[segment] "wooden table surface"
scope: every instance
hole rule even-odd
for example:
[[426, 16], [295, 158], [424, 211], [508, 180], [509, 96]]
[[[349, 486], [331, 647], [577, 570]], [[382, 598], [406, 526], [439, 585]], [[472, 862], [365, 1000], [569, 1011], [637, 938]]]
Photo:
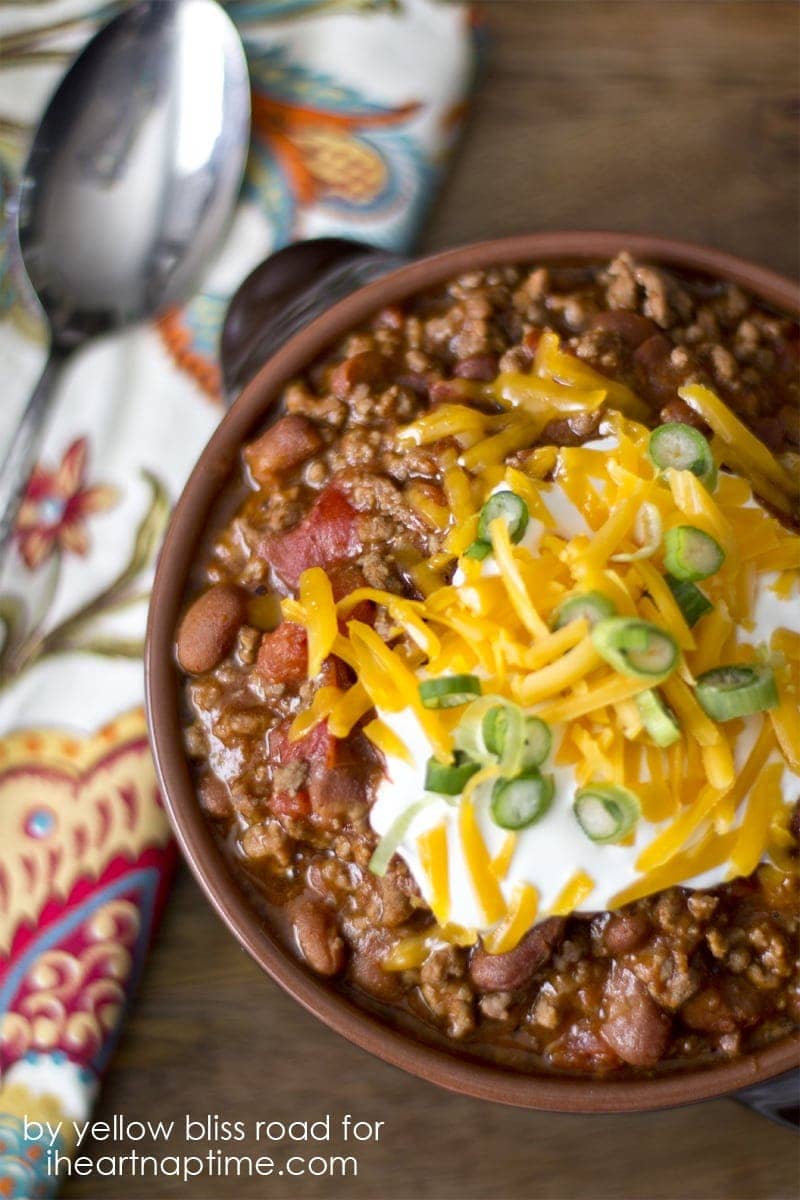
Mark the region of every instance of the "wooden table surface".
[[[578, 1117], [531, 1113], [451, 1096], [370, 1058], [318, 1024], [261, 974], [221, 926], [185, 870], [180, 877], [95, 1115], [167, 1120], [215, 1113], [226, 1119], [314, 1119], [330, 1113], [386, 1122], [381, 1140], [360, 1150], [358, 1179], [173, 1181], [77, 1180], [66, 1186], [66, 1197], [116, 1198], [323, 1197], [327, 1200], [425, 1198], [589, 1198], [779, 1200], [795, 1193], [798, 1147], [794, 1136], [728, 1099], [656, 1115]], [[485, 7], [491, 40], [489, 66], [465, 141], [424, 240], [426, 249], [524, 230], [588, 227], [650, 231], [708, 242], [793, 274], [798, 266], [797, 9], [795, 3], [568, 0], [489, 0]]]

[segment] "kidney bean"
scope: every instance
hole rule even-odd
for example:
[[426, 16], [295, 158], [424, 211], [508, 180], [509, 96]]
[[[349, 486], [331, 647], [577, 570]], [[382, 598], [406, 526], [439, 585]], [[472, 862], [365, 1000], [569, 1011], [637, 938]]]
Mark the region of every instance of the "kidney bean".
[[476, 355], [457, 361], [454, 370], [454, 375], [459, 378], [478, 381], [490, 381], [496, 378], [497, 372], [497, 358], [491, 355]]
[[734, 976], [725, 976], [721, 981], [702, 990], [689, 999], [681, 1008], [681, 1018], [692, 1029], [715, 1035], [729, 1034], [757, 1023], [761, 1015], [761, 1002], [758, 992], [746, 979]]
[[737, 1023], [717, 987], [708, 987], [699, 992], [688, 1000], [681, 1009], [681, 1018], [691, 1029], [716, 1035], [735, 1032], [737, 1028]]
[[400, 973], [383, 969], [382, 962], [389, 948], [382, 933], [375, 932], [368, 934], [359, 940], [358, 948], [352, 955], [348, 969], [348, 979], [355, 987], [381, 1001], [390, 1002], [400, 999], [404, 990]]
[[246, 597], [240, 589], [228, 584], [215, 584], [193, 602], [181, 621], [176, 638], [176, 656], [181, 667], [188, 673], [197, 674], [211, 670], [219, 664], [232, 649], [239, 629], [246, 619]]
[[374, 384], [383, 380], [389, 364], [382, 354], [373, 350], [364, 350], [340, 362], [331, 373], [330, 385], [333, 392], [338, 398], [345, 399], [356, 385], [361, 383]]
[[254, 441], [244, 448], [245, 461], [255, 481], [262, 485], [270, 482], [274, 474], [299, 465], [322, 447], [322, 439], [313, 423], [306, 417], [295, 414], [286, 414]]
[[593, 412], [575, 413], [569, 417], [551, 420], [545, 427], [541, 436], [543, 443], [562, 446], [578, 446], [595, 436], [599, 427], [601, 413]]
[[612, 914], [603, 931], [603, 941], [607, 949], [612, 955], [626, 953], [639, 947], [646, 940], [650, 927], [647, 918], [642, 914], [630, 912]]
[[660, 411], [660, 419], [662, 423], [680, 422], [691, 426], [706, 435], [710, 434], [710, 429], [696, 412], [678, 396], [664, 404]]
[[607, 1043], [598, 1034], [589, 1020], [577, 1020], [547, 1047], [547, 1058], [551, 1065], [559, 1069], [592, 1073], [604, 1068], [609, 1069], [620, 1065], [619, 1058]]
[[480, 946], [473, 951], [469, 966], [470, 979], [478, 989], [485, 992], [512, 991], [525, 986], [533, 976], [549, 959], [555, 947], [562, 938], [566, 922], [564, 918], [552, 917], [536, 926], [525, 935], [515, 948], [504, 954], [491, 955]]
[[305, 895], [296, 899], [288, 908], [296, 942], [307, 964], [318, 974], [328, 977], [338, 974], [344, 969], [346, 958], [345, 944], [338, 930], [335, 915], [324, 903]]
[[437, 380], [430, 385], [429, 391], [431, 406], [434, 407], [439, 404], [450, 403], [463, 403], [468, 402], [471, 396], [471, 392], [468, 387], [468, 381], [454, 380]]
[[602, 1018], [600, 1030], [602, 1038], [624, 1062], [636, 1066], [653, 1066], [661, 1059], [667, 1048], [671, 1024], [669, 1019], [654, 1002], [645, 987], [629, 969], [615, 964], [606, 982], [603, 994]]
[[657, 332], [640, 344], [634, 352], [633, 359], [639, 383], [639, 392], [657, 405], [664, 405], [676, 398], [675, 393], [684, 380], [684, 373], [676, 370], [671, 362], [672, 344], [666, 336]]
[[639, 314], [624, 310], [609, 310], [596, 313], [589, 321], [588, 329], [602, 329], [616, 334], [624, 344], [634, 350], [649, 338], [659, 333], [658, 327], [652, 320]]

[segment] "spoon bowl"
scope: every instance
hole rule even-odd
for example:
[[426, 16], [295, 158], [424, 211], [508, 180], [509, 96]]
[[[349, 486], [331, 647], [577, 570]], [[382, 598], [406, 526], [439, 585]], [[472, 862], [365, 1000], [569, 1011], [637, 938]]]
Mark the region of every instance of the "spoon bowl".
[[8, 540], [54, 384], [65, 359], [89, 338], [147, 319], [186, 298], [211, 257], [231, 217], [242, 180], [249, 140], [250, 110], [248, 73], [243, 48], [235, 27], [216, 0], [146, 0], [123, 11], [89, 42], [54, 93], [36, 134], [20, 181], [17, 229], [23, 263], [50, 330], [50, 354], [0, 472], [0, 549]]

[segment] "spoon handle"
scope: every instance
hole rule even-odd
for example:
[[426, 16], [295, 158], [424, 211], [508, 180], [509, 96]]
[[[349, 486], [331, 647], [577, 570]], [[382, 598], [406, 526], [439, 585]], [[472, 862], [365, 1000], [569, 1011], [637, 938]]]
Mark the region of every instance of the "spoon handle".
[[35, 453], [41, 438], [45, 415], [49, 408], [56, 384], [68, 355], [61, 347], [52, 343], [39, 379], [29, 399], [0, 469], [0, 556], [6, 551], [13, 533], [19, 506], [33, 466]]

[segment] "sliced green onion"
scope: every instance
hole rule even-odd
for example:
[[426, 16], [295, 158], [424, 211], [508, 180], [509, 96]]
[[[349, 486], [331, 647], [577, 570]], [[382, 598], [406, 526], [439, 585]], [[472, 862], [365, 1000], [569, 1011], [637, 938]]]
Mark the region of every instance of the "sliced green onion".
[[465, 710], [454, 732], [454, 742], [457, 749], [465, 753], [467, 757], [486, 765], [496, 763], [496, 756], [486, 747], [483, 737], [483, 718], [494, 707], [501, 707], [508, 703], [504, 698], [492, 694], [473, 700]]
[[478, 525], [478, 541], [491, 542], [490, 529], [492, 522], [501, 517], [508, 526], [510, 541], [517, 544], [523, 537], [529, 521], [529, 510], [524, 500], [510, 489], [493, 493], [482, 507]]
[[597, 591], [589, 591], [575, 594], [563, 601], [556, 609], [553, 616], [552, 629], [557, 630], [578, 619], [585, 619], [590, 628], [603, 619], [614, 616], [616, 612], [615, 606], [609, 598]]
[[524, 731], [524, 716], [519, 706], [510, 702], [502, 702], [488, 709], [484, 716], [481, 727], [481, 735], [483, 743], [489, 753], [495, 755], [503, 764], [519, 770]]
[[482, 744], [488, 753], [496, 758], [506, 777], [515, 775], [524, 767], [523, 756], [525, 741], [525, 718], [521, 708], [512, 702], [502, 700], [487, 710], [482, 720], [480, 736]]
[[527, 827], [542, 817], [547, 810], [552, 800], [555, 788], [553, 777], [549, 775], [544, 776], [534, 767], [509, 780], [498, 780], [493, 787], [491, 802], [491, 813], [496, 824], [503, 828], [516, 830]]
[[706, 714], [716, 721], [722, 722], [775, 708], [780, 703], [773, 668], [765, 664], [735, 664], [708, 670], [697, 678], [696, 697]]
[[402, 842], [415, 818], [426, 807], [433, 802], [432, 798], [427, 797], [413, 803], [401, 812], [384, 835], [380, 840], [369, 862], [369, 870], [375, 875], [384, 876], [388, 868], [390, 861]]
[[700, 618], [713, 609], [713, 604], [697, 586], [689, 580], [680, 580], [671, 575], [666, 574], [666, 582], [687, 624], [690, 628], [694, 626]]
[[427, 708], [434, 709], [455, 707], [467, 703], [475, 697], [481, 695], [481, 683], [477, 676], [465, 674], [440, 677], [423, 681], [419, 685], [419, 692], [423, 705]]
[[678, 470], [688, 470], [702, 480], [710, 491], [715, 487], [717, 478], [717, 468], [707, 439], [696, 429], [690, 425], [678, 422], [672, 422], [658, 427], [651, 432], [648, 448], [649, 455], [654, 464], [660, 469], [674, 468]]
[[525, 722], [522, 758], [522, 765], [523, 769], [540, 766], [549, 756], [552, 746], [552, 735], [549, 725], [538, 717], [528, 717]]
[[594, 843], [605, 844], [616, 843], [624, 839], [634, 827], [641, 813], [641, 807], [638, 797], [627, 789], [616, 785], [595, 783], [579, 789], [576, 793], [573, 808], [582, 830]]
[[679, 655], [678, 646], [671, 634], [655, 625], [641, 619], [620, 617], [611, 617], [599, 622], [590, 632], [596, 649], [616, 671], [638, 678], [652, 678], [657, 681], [666, 678], [676, 666]]
[[675, 716], [655, 690], [649, 690], [639, 694], [636, 698], [638, 708], [645, 730], [658, 747], [666, 747], [672, 744], [681, 737], [681, 728]]
[[644, 502], [638, 512], [633, 529], [633, 537], [640, 548], [633, 552], [622, 552], [611, 556], [612, 561], [626, 562], [637, 561], [652, 556], [660, 546], [662, 538], [662, 521], [660, 512], [656, 505], [649, 502]]
[[453, 764], [444, 764], [432, 756], [426, 763], [425, 786], [427, 791], [445, 795], [460, 795], [469, 779], [481, 768], [481, 764], [471, 760], [461, 752], [456, 752]]
[[538, 717], [526, 716], [520, 706], [499, 696], [485, 696], [469, 705], [454, 734], [455, 746], [468, 757], [484, 764], [499, 763], [506, 777], [543, 763], [550, 752], [552, 740], [549, 726]]
[[489, 542], [478, 539], [472, 542], [468, 548], [464, 551], [464, 557], [482, 561], [488, 556], [492, 548]]
[[668, 530], [664, 536], [664, 565], [667, 572], [679, 581], [695, 581], [705, 579], [719, 571], [725, 559], [724, 551], [717, 541], [704, 531], [693, 526], [681, 525]]

